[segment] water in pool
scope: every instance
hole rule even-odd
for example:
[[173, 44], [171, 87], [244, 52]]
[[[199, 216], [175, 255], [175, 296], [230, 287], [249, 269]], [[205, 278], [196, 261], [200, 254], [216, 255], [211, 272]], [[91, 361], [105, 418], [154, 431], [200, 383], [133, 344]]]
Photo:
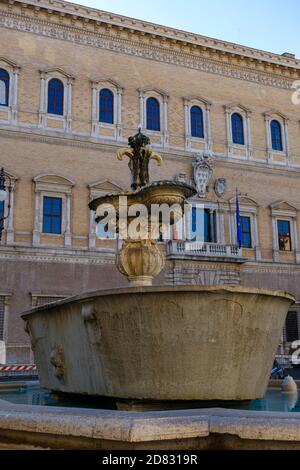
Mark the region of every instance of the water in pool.
[[0, 391], [0, 401], [4, 400], [12, 403], [19, 404], [49, 406], [57, 406], [104, 409], [126, 409], [139, 411], [146, 410], [184, 408], [200, 408], [217, 407], [263, 411], [300, 412], [300, 395], [289, 395], [282, 393], [280, 389], [269, 389], [264, 399], [256, 400], [251, 402], [233, 403], [216, 402], [204, 403], [176, 404], [172, 403], [158, 404], [151, 403], [143, 404], [133, 401], [129, 403], [120, 401], [82, 396], [58, 395], [47, 390], [41, 388], [37, 385], [33, 385], [28, 387], [17, 387], [12, 390]]

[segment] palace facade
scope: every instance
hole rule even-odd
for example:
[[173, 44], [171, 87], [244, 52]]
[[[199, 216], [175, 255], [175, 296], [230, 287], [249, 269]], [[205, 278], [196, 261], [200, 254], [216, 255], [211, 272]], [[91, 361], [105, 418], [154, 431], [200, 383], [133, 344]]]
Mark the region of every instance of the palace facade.
[[[93, 215], [88, 208], [89, 200], [106, 193], [127, 189], [131, 186], [127, 163], [116, 161], [116, 153], [141, 126], [164, 161], [161, 168], [151, 167], [151, 179], [172, 179], [193, 181], [199, 194], [190, 203], [205, 205], [205, 244], [183, 240], [178, 226], [165, 246], [168, 264], [156, 283], [234, 284], [291, 291], [296, 296], [296, 303], [291, 309], [283, 335], [281, 351], [289, 353], [291, 342], [300, 337], [300, 109], [294, 83], [300, 79], [300, 61], [288, 53], [278, 55], [57, 0], [0, 0], [0, 165], [12, 178], [11, 209], [5, 222], [0, 248], [0, 363], [27, 363], [32, 361], [30, 346], [20, 315], [27, 308], [86, 291], [127, 285], [114, 266], [116, 241], [98, 239]], [[236, 231], [236, 189], [238, 187], [242, 227], [242, 250], [238, 249]], [[210, 182], [203, 192], [198, 176], [204, 164], [209, 166]], [[0, 214], [8, 214], [7, 201], [0, 204]]]

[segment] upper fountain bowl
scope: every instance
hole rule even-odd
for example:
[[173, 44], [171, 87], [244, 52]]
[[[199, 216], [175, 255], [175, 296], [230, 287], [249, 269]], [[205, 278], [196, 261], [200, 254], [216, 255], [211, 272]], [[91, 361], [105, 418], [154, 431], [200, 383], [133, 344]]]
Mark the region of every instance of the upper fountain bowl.
[[193, 186], [187, 183], [171, 181], [166, 180], [154, 182], [135, 191], [122, 192], [113, 194], [109, 194], [95, 199], [89, 203], [89, 209], [96, 211], [95, 221], [99, 222], [103, 216], [103, 205], [111, 205], [115, 208], [117, 219], [120, 213], [120, 208], [126, 204], [128, 208], [134, 204], [143, 204], [147, 209], [149, 211], [152, 205], [161, 205], [166, 204], [170, 207], [172, 207], [170, 223], [173, 224], [177, 222], [182, 216], [182, 209], [187, 199], [193, 196], [196, 192]]

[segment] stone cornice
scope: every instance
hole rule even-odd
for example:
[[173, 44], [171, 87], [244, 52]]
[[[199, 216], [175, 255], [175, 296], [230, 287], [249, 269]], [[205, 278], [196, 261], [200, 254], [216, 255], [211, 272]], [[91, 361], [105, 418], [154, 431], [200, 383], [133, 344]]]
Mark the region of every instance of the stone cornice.
[[277, 274], [294, 275], [300, 273], [300, 265], [293, 263], [286, 263], [282, 262], [282, 263], [275, 262], [272, 260], [269, 261], [263, 260], [259, 261], [249, 261], [242, 266], [242, 272], [250, 273], [254, 274], [258, 272], [261, 273], [271, 274], [273, 273]]
[[[115, 141], [101, 140], [97, 141], [91, 137], [86, 137], [75, 135], [58, 134], [50, 131], [46, 134], [46, 130], [40, 131], [37, 129], [19, 127], [15, 130], [1, 127], [0, 130], [0, 137], [11, 138], [15, 140], [23, 140], [33, 142], [46, 143], [52, 145], [58, 145], [76, 147], [86, 149], [101, 149], [105, 148], [108, 152], [112, 152], [115, 154], [117, 150], [127, 145], [127, 140], [119, 142]], [[272, 164], [265, 162], [260, 162], [256, 160], [237, 160], [233, 158], [229, 159], [226, 155], [213, 155], [217, 165], [224, 168], [228, 168], [258, 172], [265, 170], [270, 174], [285, 176], [299, 179], [300, 175], [300, 165], [291, 165], [285, 168], [281, 165]], [[192, 163], [194, 160], [194, 154], [191, 152], [171, 149], [163, 149], [159, 147], [158, 150], [165, 160], [170, 161], [176, 160], [185, 163]]]
[[[194, 44], [186, 40], [182, 43], [174, 38], [162, 37], [157, 31], [157, 36], [152, 34], [148, 38], [145, 29], [148, 23], [130, 20], [140, 25], [145, 24], [145, 28], [137, 29], [132, 26], [126, 32], [126, 21], [115, 30], [114, 24], [108, 29], [109, 17], [114, 15], [96, 11], [98, 15], [98, 20], [90, 19], [95, 23], [93, 28], [77, 24], [70, 15], [74, 15], [75, 5], [55, 0], [43, 1], [34, 0], [21, 3], [17, 0], [10, 0], [10, 7], [6, 11], [0, 7], [0, 27], [31, 33], [50, 38], [54, 38], [92, 47], [106, 49], [112, 51], [185, 67], [220, 75], [290, 90], [294, 80], [300, 77], [300, 61], [294, 60], [272, 54], [260, 52], [264, 57], [244, 54], [240, 55], [238, 51], [239, 46], [230, 45], [237, 48], [232, 52], [228, 46], [226, 52], [215, 44], [214, 49], [208, 45]], [[47, 8], [48, 16], [38, 14], [41, 8]], [[86, 19], [84, 15], [76, 14], [76, 18]], [[58, 14], [54, 14], [55, 4], [59, 4], [59, 8], [55, 10]], [[9, 0], [1, 0], [0, 5], [7, 2]], [[68, 12], [71, 5], [73, 13]], [[169, 28], [160, 27], [168, 32]], [[62, 16], [61, 9], [66, 13]], [[29, 4], [29, 9], [23, 6]], [[103, 19], [101, 15], [106, 15]], [[249, 48], [244, 48], [246, 52]]]
[[51, 12], [56, 12], [64, 17], [69, 16], [73, 18], [81, 18], [88, 22], [93, 21], [99, 24], [104, 24], [113, 27], [121, 28], [130, 32], [138, 32], [144, 35], [150, 35], [153, 39], [157, 37], [166, 40], [170, 39], [174, 42], [182, 43], [183, 46], [187, 44], [195, 46], [200, 46], [205, 48], [219, 51], [226, 54], [227, 53], [249, 58], [255, 60], [277, 64], [281, 66], [297, 68], [300, 69], [300, 61], [294, 58], [288, 57], [257, 49], [220, 40], [165, 26], [96, 9], [60, 0], [2, 0], [12, 5], [17, 4], [21, 5], [23, 9], [27, 6], [33, 7], [37, 13], [41, 8]]
[[108, 250], [98, 251], [100, 250], [91, 251], [75, 250], [44, 247], [22, 247], [17, 245], [13, 247], [9, 247], [4, 245], [5, 246], [0, 246], [0, 260], [19, 261], [50, 263], [57, 263], [98, 265], [115, 264], [115, 254]]

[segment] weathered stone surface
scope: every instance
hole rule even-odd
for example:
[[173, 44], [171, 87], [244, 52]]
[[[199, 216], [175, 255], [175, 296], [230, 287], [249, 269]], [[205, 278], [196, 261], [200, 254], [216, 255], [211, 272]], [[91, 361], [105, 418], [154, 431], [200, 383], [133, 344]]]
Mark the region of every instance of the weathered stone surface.
[[300, 449], [300, 413], [259, 412], [223, 409], [209, 409], [165, 411], [141, 413], [101, 410], [33, 406], [23, 405], [0, 404], [0, 449], [42, 448], [59, 449], [153, 449], [183, 449], [187, 450], [214, 449]]
[[[294, 298], [287, 293], [234, 287], [167, 286], [163, 287], [133, 288], [94, 292], [34, 309], [23, 316], [27, 324], [42, 386], [57, 391], [122, 398], [158, 400], [247, 400], [264, 397], [271, 368], [287, 311]], [[60, 369], [64, 372], [58, 378], [57, 365], [53, 364], [53, 350], [60, 350]]]

